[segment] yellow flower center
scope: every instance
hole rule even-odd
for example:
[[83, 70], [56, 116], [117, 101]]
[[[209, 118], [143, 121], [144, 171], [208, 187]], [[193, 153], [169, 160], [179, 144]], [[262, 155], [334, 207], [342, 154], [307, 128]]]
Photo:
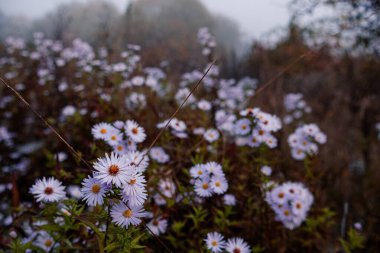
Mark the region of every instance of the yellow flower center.
[[214, 247], [218, 245], [218, 242], [214, 240], [214, 242], [213, 240], [211, 244], [213, 245], [211, 246], [215, 246]]
[[100, 131], [101, 134], [106, 134], [107, 132], [108, 131], [104, 128], [103, 127]]
[[48, 247], [52, 246], [53, 242], [51, 241], [53, 240], [47, 239], [44, 244], [45, 244], [46, 247]]
[[99, 193], [101, 188], [99, 184], [94, 184], [91, 189], [94, 194], [95, 192], [95, 194]]
[[126, 218], [130, 218], [133, 214], [134, 213], [130, 210], [128, 209], [123, 212], [123, 216]]
[[137, 128], [133, 128], [132, 131], [133, 134], [138, 134], [138, 129]]
[[218, 180], [216, 183], [215, 181], [215, 186], [218, 187], [222, 186], [221, 185], [221, 184]]
[[134, 185], [135, 184], [137, 180], [135, 179], [131, 179], [129, 182], [130, 185]]
[[204, 183], [202, 186], [203, 189], [207, 190], [209, 187], [207, 183]]

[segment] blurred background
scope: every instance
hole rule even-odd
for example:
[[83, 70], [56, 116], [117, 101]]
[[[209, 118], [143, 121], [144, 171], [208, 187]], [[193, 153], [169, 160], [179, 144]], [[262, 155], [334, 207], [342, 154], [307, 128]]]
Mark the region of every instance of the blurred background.
[[[380, 119], [380, 0], [374, 0], [173, 0], [111, 0], [107, 1], [35, 0], [0, 0], [0, 40], [3, 44], [8, 36], [20, 37], [27, 41], [32, 41], [34, 32], [43, 32], [46, 38], [62, 41], [65, 47], [71, 45], [74, 39], [79, 38], [96, 48], [106, 48], [109, 60], [116, 59], [131, 44], [141, 45], [141, 62], [146, 66], [163, 66], [170, 74], [169, 80], [174, 83], [178, 82], [182, 74], [204, 66], [208, 63], [200, 53], [201, 47], [197, 40], [197, 33], [200, 27], [208, 27], [218, 43], [216, 53], [221, 77], [238, 79], [246, 75], [257, 79], [259, 86], [284, 71], [266, 91], [255, 97], [254, 103], [266, 111], [280, 116], [284, 115], [283, 100], [286, 93], [302, 93], [313, 111], [306, 122], [317, 122], [328, 137], [328, 144], [321, 150], [320, 159], [316, 165], [320, 173], [319, 204], [329, 207], [337, 213], [336, 219], [338, 226], [323, 235], [328, 237], [341, 233], [339, 223], [344, 211], [344, 204], [349, 202], [349, 222], [362, 221], [366, 230], [368, 252], [376, 252], [380, 243], [380, 170], [380, 131], [375, 128]], [[291, 168], [297, 166], [289, 158], [281, 166]], [[46, 109], [45, 114], [58, 118], [60, 114], [54, 116], [55, 111]], [[280, 143], [283, 148], [287, 143]]]

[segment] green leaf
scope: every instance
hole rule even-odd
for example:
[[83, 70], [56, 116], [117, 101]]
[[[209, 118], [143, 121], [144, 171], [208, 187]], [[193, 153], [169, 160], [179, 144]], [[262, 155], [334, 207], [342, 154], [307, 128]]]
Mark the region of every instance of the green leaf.
[[82, 224], [89, 227], [94, 231], [96, 235], [98, 240], [99, 252], [104, 252], [103, 243], [104, 239], [104, 235], [100, 231], [94, 223], [92, 223], [92, 222], [80, 217], [78, 217]]
[[340, 238], [339, 240], [345, 253], [351, 253], [350, 247], [349, 243], [344, 240], [345, 239]]
[[104, 249], [104, 251], [111, 252], [117, 248], [119, 244], [116, 240], [115, 242], [112, 243], [107, 245]]

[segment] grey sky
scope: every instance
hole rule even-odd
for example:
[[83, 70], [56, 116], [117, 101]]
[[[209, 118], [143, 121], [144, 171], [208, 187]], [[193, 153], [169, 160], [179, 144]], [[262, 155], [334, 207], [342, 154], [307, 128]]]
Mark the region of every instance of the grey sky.
[[[287, 7], [288, 0], [201, 0], [208, 8], [213, 13], [220, 13], [233, 19], [240, 25], [242, 31], [246, 38], [257, 38], [261, 37], [267, 32], [277, 27], [286, 25], [289, 20], [289, 13]], [[7, 14], [24, 15], [34, 18], [43, 16], [43, 15], [52, 10], [61, 3], [66, 3], [74, 1], [72, 0], [0, 0], [0, 9]], [[125, 9], [129, 0], [106, 0], [113, 3], [122, 11]], [[87, 2], [92, 0], [74, 0], [81, 2]]]

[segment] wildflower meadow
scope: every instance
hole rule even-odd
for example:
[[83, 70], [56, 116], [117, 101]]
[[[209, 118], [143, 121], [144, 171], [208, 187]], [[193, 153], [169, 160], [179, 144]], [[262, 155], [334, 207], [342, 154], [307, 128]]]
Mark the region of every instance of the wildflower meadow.
[[[131, 43], [118, 53], [77, 38], [68, 43], [50, 38], [41, 32], [34, 32], [31, 41], [9, 35], [0, 44], [0, 151], [0, 199], [0, 252], [219, 252], [242, 253], [255, 252], [373, 252], [380, 245], [379, 232], [379, 173], [368, 174], [379, 166], [380, 123], [362, 126], [372, 130], [358, 143], [345, 142], [345, 129], [351, 129], [355, 123], [341, 120], [346, 111], [340, 111], [337, 100], [315, 89], [311, 94], [300, 88], [310, 71], [305, 66], [311, 62], [319, 62], [318, 68], [322, 68], [323, 51], [308, 49], [285, 59], [282, 67], [274, 67], [269, 76], [259, 77], [249, 68], [269, 59], [253, 58], [247, 63], [245, 74], [227, 77], [218, 41], [211, 28], [203, 26], [190, 36], [197, 44], [198, 63], [196, 67], [180, 73], [169, 66], [170, 59], [162, 59], [158, 66], [147, 65], [142, 56], [146, 48]], [[364, 161], [354, 159], [356, 150], [344, 157], [340, 152], [349, 146], [357, 150], [370, 145], [376, 147], [364, 155]], [[294, 75], [299, 85], [289, 89], [281, 83]], [[373, 93], [374, 99], [379, 99], [379, 94]]]

